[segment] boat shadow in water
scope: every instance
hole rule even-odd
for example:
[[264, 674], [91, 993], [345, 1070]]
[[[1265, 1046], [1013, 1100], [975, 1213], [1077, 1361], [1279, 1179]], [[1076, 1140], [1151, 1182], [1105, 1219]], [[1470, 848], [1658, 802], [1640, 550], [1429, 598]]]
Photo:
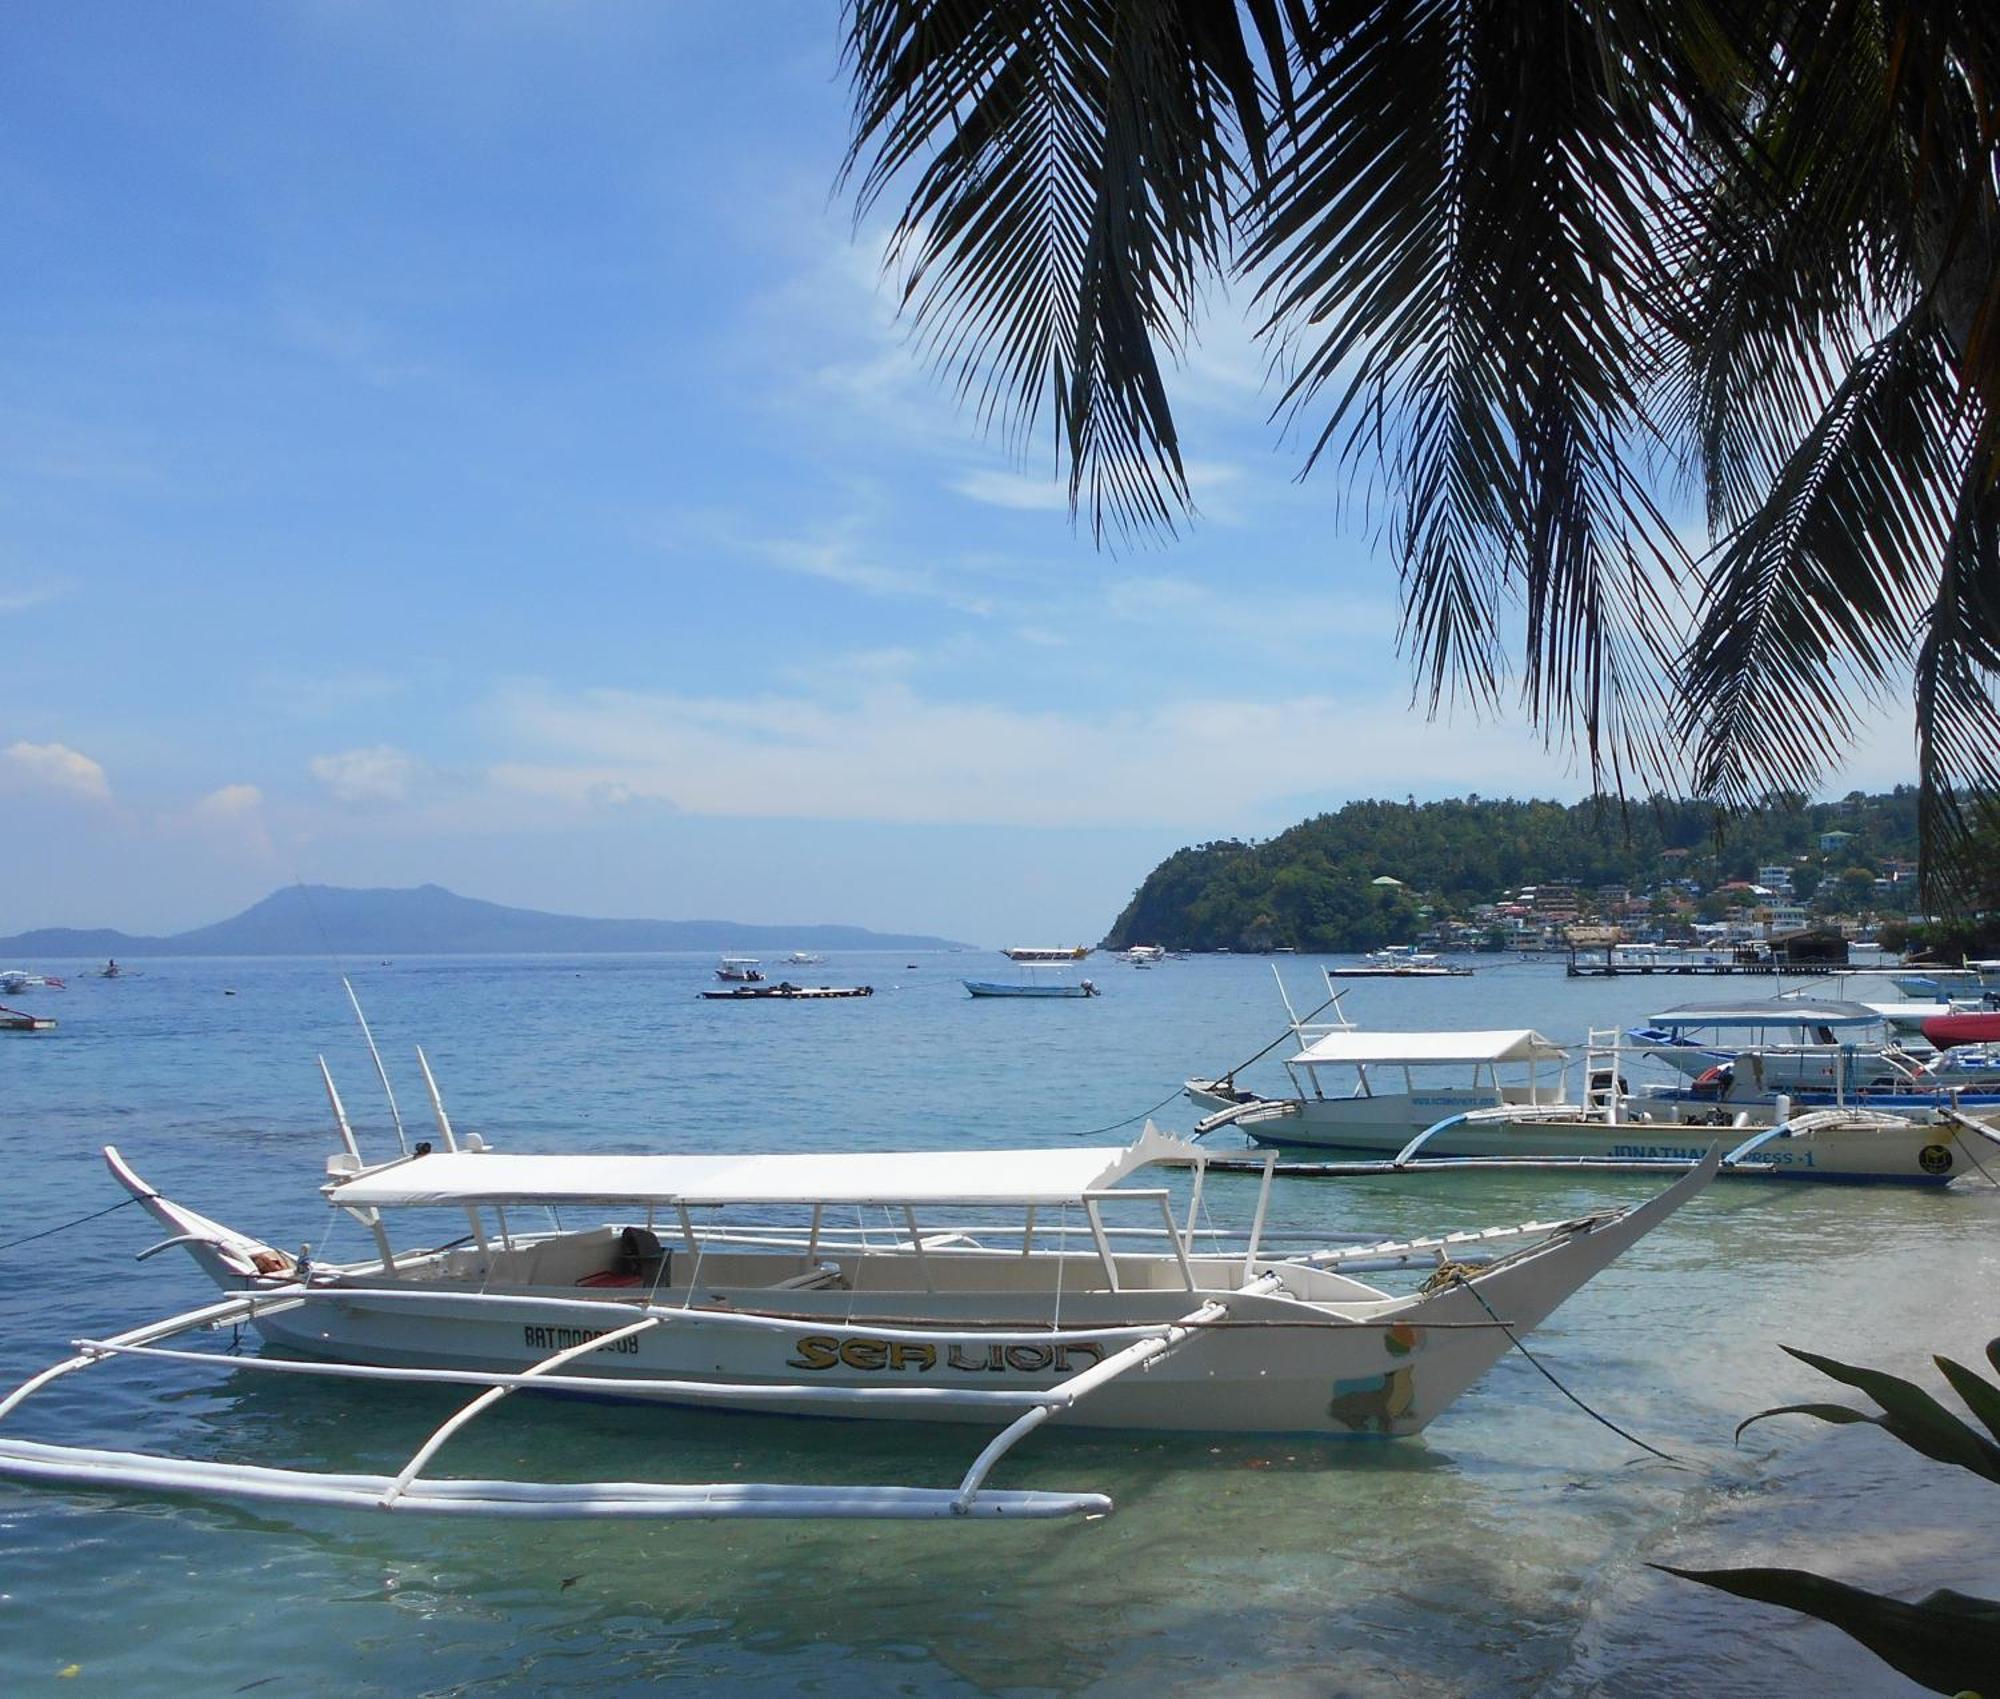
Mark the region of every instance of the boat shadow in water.
[[[1272, 1654], [1319, 1695], [1330, 1659], [1364, 1677], [1338, 1692], [1454, 1693], [1500, 1633], [1561, 1646], [1557, 1612], [1520, 1577], [1502, 1530], [1514, 1511], [1430, 1439], [1358, 1443], [1314, 1437], [1103, 1433], [1050, 1426], [1007, 1460], [1007, 1485], [1062, 1490], [1082, 1482], [1111, 1488], [1118, 1514], [1094, 1524], [543, 1523], [525, 1540], [517, 1527], [164, 1497], [132, 1528], [132, 1561], [201, 1529], [240, 1537], [196, 1546], [261, 1574], [284, 1552], [276, 1581], [317, 1591], [316, 1610], [380, 1605], [395, 1614], [373, 1633], [453, 1644], [460, 1658], [487, 1635], [515, 1648], [516, 1666], [493, 1690], [539, 1691], [519, 1649], [582, 1685], [691, 1687], [696, 1670], [725, 1676], [754, 1644], [763, 1681], [849, 1693], [908, 1678], [910, 1691], [1127, 1690], [1142, 1660], [1172, 1690], [1218, 1663], [1266, 1671]], [[508, 1400], [439, 1456], [439, 1473], [625, 1478], [874, 1480], [886, 1473], [948, 1485], [965, 1466], [963, 1428], [688, 1410], [534, 1393]], [[175, 1404], [176, 1450], [248, 1460], [281, 1456], [316, 1470], [392, 1470], [459, 1399], [450, 1388], [381, 1386], [360, 1403], [307, 1383], [241, 1374]], [[1462, 1532], [1429, 1558], [1436, 1599], [1382, 1592], [1375, 1578], [1413, 1522], [1436, 1529], [1447, 1505]], [[89, 1494], [76, 1504], [142, 1511], [144, 1499]], [[1268, 1597], [1273, 1572], [1288, 1576], [1282, 1599]]]

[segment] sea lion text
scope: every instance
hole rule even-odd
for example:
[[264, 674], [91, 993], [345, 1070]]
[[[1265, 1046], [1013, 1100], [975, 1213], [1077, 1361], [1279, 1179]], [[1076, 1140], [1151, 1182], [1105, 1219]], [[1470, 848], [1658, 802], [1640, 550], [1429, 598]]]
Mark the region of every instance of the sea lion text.
[[1052, 1345], [970, 1345], [955, 1343], [942, 1347], [934, 1344], [867, 1337], [806, 1336], [797, 1341], [796, 1353], [786, 1366], [819, 1372], [841, 1366], [854, 1370], [928, 1373], [940, 1367], [962, 1372], [1064, 1372], [1104, 1360], [1104, 1346], [1092, 1341], [1072, 1341]]

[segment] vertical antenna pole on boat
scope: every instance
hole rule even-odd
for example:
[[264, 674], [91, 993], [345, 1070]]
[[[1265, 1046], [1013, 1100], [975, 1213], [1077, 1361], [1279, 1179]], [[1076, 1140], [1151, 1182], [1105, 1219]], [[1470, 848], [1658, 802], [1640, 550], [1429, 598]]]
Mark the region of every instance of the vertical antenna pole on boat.
[[1289, 997], [1289, 993], [1276, 962], [1270, 964], [1272, 972], [1294, 1032], [1298, 1031], [1299, 1021]]
[[416, 1053], [422, 1075], [432, 1106], [435, 1118], [444, 1147], [448, 1151], [456, 1151], [458, 1146], [437, 1086], [422, 1046], [417, 1046]]
[[[1233, 1083], [1235, 1075], [1257, 1062], [1289, 1037], [1294, 1038], [1298, 1036], [1302, 1027], [1327, 1008], [1337, 1003], [1347, 992], [1343, 987], [1301, 1019], [1294, 1017], [1286, 1031], [1272, 1040], [1249, 1058], [1235, 1066], [1219, 1077], [1221, 1081]], [[1287, 998], [1288, 1014], [1291, 1007]]]
[[335, 1119], [337, 1130], [349, 1154], [358, 1166], [362, 1165], [362, 1160], [356, 1139], [329, 1071], [322, 1055], [316, 1059]]
[[1260, 1187], [1244, 1261], [1242, 1278], [1247, 1284], [1254, 1276], [1254, 1265], [1265, 1223], [1278, 1154], [1277, 1150], [1266, 1150]]
[[387, 1099], [401, 1154], [407, 1157], [409, 1149], [394, 1092], [368, 1023], [350, 981], [343, 975], [341, 981], [361, 1028]]

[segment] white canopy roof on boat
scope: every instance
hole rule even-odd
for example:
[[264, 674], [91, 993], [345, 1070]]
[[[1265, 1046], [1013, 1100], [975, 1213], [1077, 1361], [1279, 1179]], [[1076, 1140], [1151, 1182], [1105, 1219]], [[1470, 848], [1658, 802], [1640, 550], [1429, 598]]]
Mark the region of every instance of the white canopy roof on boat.
[[1498, 1029], [1494, 1030], [1393, 1032], [1364, 1030], [1336, 1030], [1315, 1039], [1289, 1060], [1294, 1063], [1313, 1066], [1474, 1064], [1566, 1060], [1569, 1052], [1532, 1029]]
[[1133, 1146], [915, 1152], [710, 1155], [662, 1154], [512, 1154], [481, 1151], [435, 1152], [330, 1184], [332, 1201], [346, 1207], [534, 1203], [718, 1204], [723, 1203], [1061, 1205], [1103, 1189], [1152, 1162], [1192, 1163], [1202, 1157], [1198, 1147], [1159, 1132], [1150, 1125]]
[[1841, 1000], [1780, 997], [1746, 1002], [1684, 1005], [1651, 1016], [1650, 1025], [1672, 1029], [1693, 1027], [1824, 1026], [1828, 1027], [1876, 1025], [1884, 1017], [1868, 1004]]

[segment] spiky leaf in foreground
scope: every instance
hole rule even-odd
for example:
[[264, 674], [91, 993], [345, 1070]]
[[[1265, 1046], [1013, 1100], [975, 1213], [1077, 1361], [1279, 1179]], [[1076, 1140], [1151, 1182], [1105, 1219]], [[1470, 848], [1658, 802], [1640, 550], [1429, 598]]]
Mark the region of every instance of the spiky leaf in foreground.
[[1669, 1573], [1748, 1599], [1797, 1611], [1839, 1628], [1907, 1678], [1942, 1694], [1992, 1690], [2000, 1680], [2000, 1603], [1941, 1588], [1911, 1604], [1802, 1571], [1779, 1568], [1697, 1570], [1658, 1565]]

